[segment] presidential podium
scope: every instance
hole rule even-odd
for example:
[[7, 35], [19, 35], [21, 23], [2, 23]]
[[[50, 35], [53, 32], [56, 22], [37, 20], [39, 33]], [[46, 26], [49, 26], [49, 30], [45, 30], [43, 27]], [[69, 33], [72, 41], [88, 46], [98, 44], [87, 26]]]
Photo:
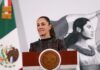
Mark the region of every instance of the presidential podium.
[[[37, 52], [23, 52], [22, 56], [23, 60], [23, 67], [29, 67], [33, 66], [31, 67], [38, 66], [39, 66], [39, 61], [38, 63], [39, 54], [41, 53]], [[77, 65], [77, 51], [61, 51], [63, 52], [59, 52], [61, 57], [61, 65]], [[26, 70], [28, 70], [27, 68]]]

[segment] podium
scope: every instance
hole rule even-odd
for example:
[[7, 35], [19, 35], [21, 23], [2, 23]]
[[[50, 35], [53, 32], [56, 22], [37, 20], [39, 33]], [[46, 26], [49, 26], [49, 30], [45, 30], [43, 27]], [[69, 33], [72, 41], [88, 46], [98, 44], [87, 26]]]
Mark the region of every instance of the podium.
[[[27, 67], [30, 66], [28, 67], [33, 66], [39, 66], [39, 61], [38, 63], [39, 55], [41, 53], [37, 52], [23, 52], [22, 56], [23, 58], [23, 67]], [[59, 52], [61, 57], [61, 65], [77, 65], [77, 51], [61, 51], [63, 52]]]

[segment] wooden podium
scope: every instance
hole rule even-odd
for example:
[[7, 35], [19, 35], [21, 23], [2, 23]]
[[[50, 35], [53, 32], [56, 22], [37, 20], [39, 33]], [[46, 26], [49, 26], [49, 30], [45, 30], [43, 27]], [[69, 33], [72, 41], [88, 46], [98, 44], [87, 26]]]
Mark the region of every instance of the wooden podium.
[[[77, 51], [61, 51], [63, 52], [59, 52], [61, 56], [61, 65], [72, 65], [77, 64]], [[23, 66], [39, 66], [39, 61], [38, 63], [39, 54], [41, 53], [37, 52], [25, 52], [22, 54], [23, 60]]]

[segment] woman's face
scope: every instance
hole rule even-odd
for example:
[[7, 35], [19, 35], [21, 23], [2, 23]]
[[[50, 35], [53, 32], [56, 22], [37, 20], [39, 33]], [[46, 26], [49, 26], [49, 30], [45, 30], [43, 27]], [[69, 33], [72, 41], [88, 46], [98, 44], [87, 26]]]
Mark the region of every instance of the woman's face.
[[40, 36], [50, 35], [51, 24], [48, 23], [48, 20], [47, 22], [45, 18], [39, 18], [37, 21], [37, 29]]
[[90, 21], [88, 21], [87, 24], [85, 24], [83, 28], [82, 35], [88, 38], [94, 38], [94, 30], [93, 26], [92, 26]]

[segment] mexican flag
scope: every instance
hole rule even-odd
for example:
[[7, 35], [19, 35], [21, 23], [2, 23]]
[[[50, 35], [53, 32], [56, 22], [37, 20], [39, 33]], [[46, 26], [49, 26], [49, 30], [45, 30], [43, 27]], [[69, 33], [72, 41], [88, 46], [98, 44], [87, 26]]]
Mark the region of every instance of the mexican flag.
[[14, 12], [11, 0], [2, 0], [2, 1], [0, 5], [0, 70], [19, 70], [22, 66], [22, 56], [21, 54], [19, 41], [18, 32], [16, 25], [16, 21], [15, 19]]

